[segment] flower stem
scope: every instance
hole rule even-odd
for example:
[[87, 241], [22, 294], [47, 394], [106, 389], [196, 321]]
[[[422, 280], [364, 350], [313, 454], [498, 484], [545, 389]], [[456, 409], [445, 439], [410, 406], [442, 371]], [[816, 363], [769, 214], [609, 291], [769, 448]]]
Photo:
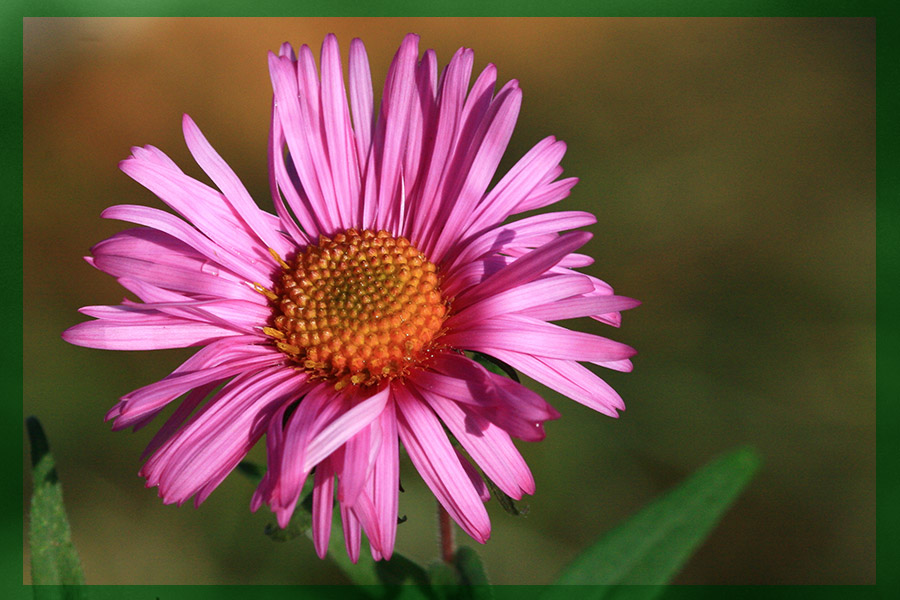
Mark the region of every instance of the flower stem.
[[444, 562], [448, 564], [452, 564], [454, 560], [455, 549], [454, 532], [452, 526], [452, 522], [449, 514], [438, 502], [438, 512], [439, 530], [441, 550], [441, 557]]

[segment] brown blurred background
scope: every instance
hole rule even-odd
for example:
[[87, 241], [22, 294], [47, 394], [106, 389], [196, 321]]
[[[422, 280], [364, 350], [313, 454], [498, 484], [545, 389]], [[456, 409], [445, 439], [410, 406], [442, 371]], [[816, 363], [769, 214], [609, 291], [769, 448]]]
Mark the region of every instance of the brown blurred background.
[[[90, 583], [324, 583], [344, 581], [332, 564], [319, 562], [306, 538], [278, 545], [261, 533], [271, 514], [248, 512], [252, 484], [233, 473], [201, 508], [164, 506], [136, 475], [140, 453], [156, 426], [135, 433], [111, 433], [102, 416], [120, 395], [165, 375], [190, 352], [116, 353], [71, 347], [58, 334], [81, 319], [78, 306], [119, 302], [124, 294], [112, 278], [90, 269], [80, 258], [92, 244], [129, 225], [99, 219], [100, 210], [115, 203], [162, 204], [116, 168], [132, 145], [155, 144], [191, 174], [200, 175], [181, 139], [180, 116], [189, 112], [262, 206], [271, 210], [266, 172], [270, 90], [265, 53], [285, 41], [310, 44], [317, 55], [324, 34], [336, 32], [344, 53], [357, 35], [366, 42], [378, 95], [391, 56], [405, 33], [416, 31], [444, 64], [461, 44], [475, 49], [476, 71], [494, 61], [503, 81], [517, 77], [525, 93], [522, 112], [503, 169], [544, 136], [554, 134], [570, 145], [563, 166], [582, 181], [558, 208], [590, 210], [600, 217], [587, 251], [598, 259], [589, 271], [645, 304], [626, 314], [621, 330], [577, 324], [636, 346], [635, 372], [607, 374], [630, 408], [616, 421], [541, 389], [562, 414], [541, 444], [521, 445], [539, 486], [525, 517], [509, 517], [492, 502], [493, 538], [480, 550], [495, 583], [546, 583], [588, 543], [715, 455], [747, 442], [758, 447], [766, 463], [753, 485], [677, 579], [681, 583], [859, 584], [875, 579], [875, 20], [637, 19], [25, 19], [24, 26], [24, 411], [42, 419], [56, 455], [77, 547]], [[436, 556], [434, 502], [406, 460], [397, 550], [424, 562]], [[23, 499], [31, 492], [26, 469]]]

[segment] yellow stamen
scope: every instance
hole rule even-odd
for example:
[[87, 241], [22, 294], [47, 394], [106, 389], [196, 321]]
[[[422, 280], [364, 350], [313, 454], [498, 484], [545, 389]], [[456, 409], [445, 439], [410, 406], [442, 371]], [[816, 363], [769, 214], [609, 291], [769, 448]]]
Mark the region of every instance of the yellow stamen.
[[436, 267], [404, 237], [394, 237], [387, 232], [349, 229], [330, 238], [321, 236], [317, 245], [308, 246], [287, 265], [282, 260], [283, 273], [271, 291], [257, 286], [272, 301], [273, 317], [269, 327], [263, 329], [279, 349], [313, 377], [334, 380], [336, 390], [349, 386], [372, 386], [385, 379], [405, 376], [409, 371], [427, 361], [434, 348], [434, 340], [443, 333], [442, 326], [449, 307], [441, 295]]
[[267, 335], [274, 338], [281, 340], [285, 339], [284, 333], [275, 328], [269, 327], [264, 327], [263, 332]]
[[284, 270], [289, 270], [290, 266], [282, 259], [274, 249], [268, 248], [269, 252], [277, 262], [281, 265]]
[[255, 282], [250, 283], [254, 289], [254, 290], [264, 295], [271, 300], [274, 301], [278, 300], [279, 296], [270, 290], [259, 284]]

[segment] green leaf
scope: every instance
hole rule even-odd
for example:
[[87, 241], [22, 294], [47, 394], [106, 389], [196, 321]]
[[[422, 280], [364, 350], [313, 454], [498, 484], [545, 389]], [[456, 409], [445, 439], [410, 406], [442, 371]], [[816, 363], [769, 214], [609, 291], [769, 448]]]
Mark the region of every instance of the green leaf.
[[459, 546], [456, 550], [454, 557], [454, 563], [459, 573], [463, 585], [470, 586], [487, 586], [489, 583], [484, 567], [478, 554], [473, 548], [466, 546]]
[[386, 585], [397, 585], [409, 582], [421, 585], [427, 586], [429, 582], [427, 573], [420, 565], [401, 555], [395, 553], [390, 560], [375, 562], [375, 568], [376, 574], [381, 582]]
[[[429, 579], [425, 570], [416, 563], [400, 554], [395, 552], [389, 561], [373, 561], [364, 538], [357, 563], [352, 562], [347, 553], [339, 517], [333, 522], [328, 551], [328, 555], [348, 578], [353, 583], [359, 586], [394, 586], [404, 583], [410, 583], [415, 584], [414, 588], [402, 586], [407, 592], [411, 592], [415, 588], [422, 590], [427, 587]], [[312, 532], [307, 532], [310, 537]]]
[[429, 565], [428, 574], [431, 585], [431, 590], [435, 600], [492, 600], [494, 596], [480, 558], [475, 549], [465, 546], [460, 546], [455, 550], [453, 563], [449, 564], [442, 561], [435, 561]]
[[[380, 582], [375, 570], [375, 563], [364, 541], [359, 554], [358, 562], [354, 564], [350, 559], [346, 551], [342, 529], [339, 524], [339, 517], [337, 517], [337, 523], [333, 523], [332, 530], [329, 542], [328, 555], [353, 584], [361, 586], [379, 586]], [[311, 530], [307, 535], [311, 538]]]
[[282, 528], [275, 523], [267, 523], [264, 529], [264, 533], [271, 539], [276, 542], [286, 542], [296, 538], [304, 534], [311, 527], [311, 517], [302, 511], [296, 511], [292, 517], [286, 528]]
[[62, 490], [48, 442], [40, 422], [34, 417], [29, 417], [26, 422], [31, 448], [33, 487], [30, 509], [30, 527], [29, 536], [32, 583], [36, 586], [57, 586], [61, 587], [35, 587], [35, 596], [42, 598], [84, 598], [83, 589], [69, 586], [82, 586], [85, 581], [80, 561], [71, 540], [71, 534], [63, 503]]
[[264, 473], [262, 467], [253, 462], [244, 460], [239, 463], [236, 470], [253, 482], [258, 484], [261, 480]]
[[457, 570], [451, 565], [442, 561], [435, 561], [429, 564], [427, 572], [431, 585], [440, 587], [445, 586], [453, 586], [455, 587], [460, 585], [460, 578]]
[[557, 580], [559, 585], [586, 584], [606, 586], [638, 585], [634, 587], [592, 588], [594, 598], [653, 598], [664, 590], [660, 585], [668, 583], [681, 568], [709, 534], [727, 508], [733, 503], [759, 467], [760, 458], [752, 448], [741, 448], [715, 460], [696, 472], [676, 488], [655, 500], [638, 513], [611, 531], [576, 558]]
[[[312, 479], [309, 477], [300, 493], [305, 495], [298, 505], [299, 510], [294, 511], [289, 522], [285, 528], [281, 528], [276, 522], [270, 522], [265, 525], [264, 532], [271, 540], [281, 543], [292, 540], [310, 531], [312, 524]], [[248, 468], [242, 471], [252, 476], [253, 471]], [[254, 466], [253, 463], [246, 463]], [[241, 462], [239, 466], [245, 464]]]

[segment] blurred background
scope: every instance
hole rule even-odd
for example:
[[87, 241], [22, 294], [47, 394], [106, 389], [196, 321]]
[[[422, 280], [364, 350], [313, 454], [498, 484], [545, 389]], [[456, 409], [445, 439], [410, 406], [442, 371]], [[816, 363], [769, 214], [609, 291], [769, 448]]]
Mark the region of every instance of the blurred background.
[[[366, 42], [378, 95], [391, 57], [405, 32], [418, 32], [444, 65], [461, 44], [475, 49], [476, 72], [493, 61], [502, 81], [517, 78], [524, 92], [523, 108], [501, 172], [545, 135], [567, 141], [566, 173], [582, 180], [558, 210], [588, 209], [600, 218], [586, 252], [597, 258], [588, 271], [644, 304], [626, 314], [620, 331], [588, 322], [575, 325], [626, 342], [639, 350], [633, 374], [607, 373], [629, 407], [619, 420], [609, 419], [537, 386], [562, 414], [540, 444], [519, 444], [538, 481], [526, 517], [510, 517], [492, 501], [493, 538], [480, 550], [494, 583], [546, 583], [594, 539], [715, 456], [740, 444], [754, 444], [766, 460], [759, 476], [677, 579], [677, 583], [865, 584], [875, 580], [875, 19], [438, 19], [24, 19], [24, 414], [41, 418], [55, 452], [76, 543], [90, 584], [275, 584], [343, 582], [338, 569], [318, 560], [305, 537], [278, 545], [262, 533], [272, 514], [247, 510], [254, 484], [234, 472], [200, 509], [165, 506], [137, 475], [140, 453], [156, 428], [112, 434], [102, 417], [119, 396], [170, 373], [191, 351], [109, 352], [68, 346], [59, 332], [81, 320], [78, 306], [119, 303], [124, 291], [81, 259], [90, 246], [129, 225], [99, 219], [101, 209], [116, 203], [163, 204], [116, 168], [133, 145], [156, 144], [189, 173], [202, 178], [181, 138], [180, 115], [189, 113], [263, 207], [272, 210], [265, 167], [271, 93], [265, 53], [285, 41], [312, 46], [317, 57], [325, 33], [337, 33], [345, 56], [353, 36]], [[435, 503], [405, 458], [397, 551], [422, 562], [437, 557]], [[31, 493], [27, 467], [22, 500]]]

